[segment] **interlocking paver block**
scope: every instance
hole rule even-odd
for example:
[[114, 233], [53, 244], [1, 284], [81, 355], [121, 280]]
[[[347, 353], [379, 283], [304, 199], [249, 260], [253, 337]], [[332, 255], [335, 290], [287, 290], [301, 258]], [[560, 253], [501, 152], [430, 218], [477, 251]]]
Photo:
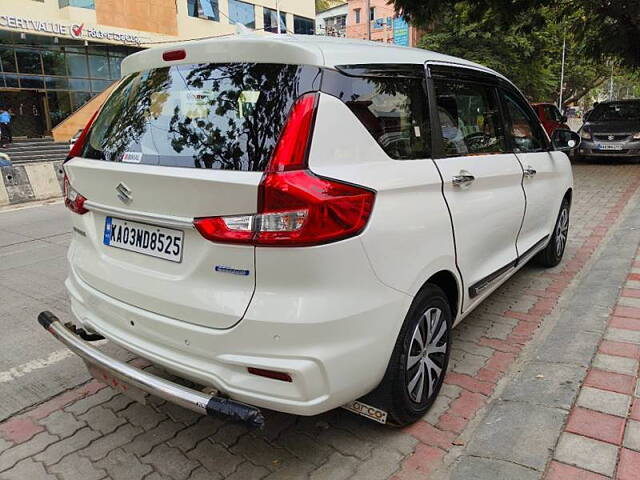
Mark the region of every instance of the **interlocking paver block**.
[[398, 469], [403, 457], [397, 452], [379, 448], [374, 449], [369, 459], [362, 463], [358, 468], [356, 473], [351, 480], [385, 480], [391, 477], [394, 472]]
[[152, 467], [148, 465], [141, 463], [135, 455], [126, 452], [121, 449], [117, 449], [112, 451], [109, 455], [95, 464], [96, 468], [101, 468], [106, 470], [112, 480], [140, 480], [152, 471]]
[[183, 430], [178, 433], [175, 438], [168, 441], [169, 445], [179, 448], [184, 452], [192, 449], [202, 440], [213, 436], [223, 423], [221, 419], [205, 416], [198, 423]]
[[[55, 476], [51, 475], [46, 472], [42, 463], [36, 462], [29, 458], [30, 459], [25, 459], [16, 464], [13, 468], [0, 474], [0, 479], [5, 480], [56, 480]], [[0, 470], [3, 468], [0, 465]]]
[[0, 454], [0, 472], [7, 470], [15, 465], [19, 461], [32, 456], [42, 451], [48, 446], [58, 441], [58, 437], [46, 432], [41, 432], [25, 443], [20, 444], [6, 450]]
[[607, 480], [607, 477], [584, 470], [580, 468], [553, 461], [551, 463], [545, 480]]
[[598, 353], [596, 356], [592, 365], [593, 367], [608, 371], [630, 375], [635, 375], [638, 369], [638, 364], [637, 360], [624, 357], [615, 356]]
[[585, 386], [581, 390], [577, 402], [578, 406], [605, 413], [626, 418], [631, 401], [631, 396]]
[[152, 450], [149, 454], [141, 458], [142, 462], [152, 465], [156, 471], [172, 479], [179, 480], [185, 480], [189, 477], [190, 473], [200, 465], [199, 462], [185, 456], [179, 449], [163, 445], [159, 445]]
[[210, 472], [226, 477], [235, 471], [240, 464], [245, 460], [240, 456], [232, 454], [228, 449], [218, 444], [215, 444], [207, 440], [203, 440], [192, 450], [187, 453], [188, 457], [198, 461]]
[[225, 480], [260, 480], [264, 478], [268, 475], [270, 471], [264, 467], [254, 465], [249, 462], [245, 462], [239, 466], [237, 470]]
[[100, 433], [87, 427], [84, 427], [69, 438], [49, 446], [43, 452], [36, 455], [35, 460], [40, 461], [48, 465], [52, 465], [60, 461], [65, 456], [69, 454], [85, 447], [93, 440], [100, 436]]
[[77, 416], [86, 413], [89, 409], [106, 402], [113, 398], [118, 393], [109, 387], [105, 387], [96, 393], [88, 396], [66, 407], [65, 410], [72, 413]]
[[248, 431], [246, 427], [240, 423], [234, 422], [230, 422], [221, 426], [218, 430], [213, 436], [212, 439], [216, 442], [226, 446], [231, 446], [235, 444], [241, 436], [245, 435]]
[[[640, 421], [629, 420], [626, 427], [623, 445], [631, 450], [640, 451]], [[640, 478], [640, 472], [638, 472], [639, 476]]]
[[580, 435], [576, 435], [569, 433], [562, 433], [555, 452], [555, 457], [558, 461], [572, 465], [608, 476], [612, 476], [615, 470], [618, 451], [617, 447], [613, 445], [588, 438]]
[[291, 454], [283, 448], [276, 448], [264, 440], [253, 435], [245, 435], [229, 450], [235, 454], [241, 456], [255, 464], [264, 466], [269, 468], [288, 459], [293, 458]]
[[176, 404], [170, 402], [166, 402], [159, 406], [158, 407], [158, 411], [162, 413], [166, 414], [176, 422], [182, 423], [186, 425], [192, 425], [199, 421], [202, 415], [182, 407]]
[[116, 413], [121, 411], [125, 409], [136, 402], [129, 397], [122, 394], [118, 394], [108, 401], [102, 404], [104, 407], [108, 408]]
[[127, 422], [125, 419], [117, 416], [110, 410], [100, 405], [92, 408], [78, 418], [85, 421], [91, 428], [100, 432], [103, 434], [107, 434], [112, 432], [119, 426]]
[[575, 407], [571, 412], [565, 430], [569, 432], [585, 436], [599, 440], [619, 445], [622, 441], [625, 422], [623, 418], [618, 417], [586, 409], [579, 407]]
[[318, 441], [328, 444], [344, 455], [354, 456], [361, 459], [364, 459], [368, 457], [373, 447], [371, 443], [365, 440], [359, 439], [350, 432], [337, 428], [330, 428], [321, 433], [318, 437]]
[[164, 420], [168, 417], [164, 414], [157, 413], [151, 406], [134, 403], [127, 408], [119, 413], [118, 415], [127, 419], [132, 425], [142, 427], [145, 431], [155, 427], [163, 420]]
[[281, 437], [278, 444], [288, 450], [293, 454], [300, 459], [318, 466], [322, 464], [329, 456], [334, 451], [325, 444], [320, 443], [306, 435], [298, 432], [291, 432], [286, 435]]
[[[199, 467], [190, 474], [189, 480], [219, 480], [223, 478], [221, 475], [210, 472], [203, 467]], [[150, 480], [150, 477], [148, 477], [144, 480]]]
[[35, 435], [43, 431], [44, 427], [34, 422], [33, 419], [27, 416], [18, 416], [0, 424], [0, 438], [4, 438], [14, 443], [21, 443], [30, 439]]
[[516, 464], [500, 460], [466, 456], [462, 456], [453, 467], [450, 480], [503, 480], [538, 480], [540, 477], [540, 473]]
[[106, 474], [105, 470], [98, 469], [93, 466], [92, 462], [85, 458], [80, 457], [74, 454], [66, 457], [55, 465], [49, 467], [49, 471], [64, 479], [97, 480], [104, 478]]
[[608, 328], [605, 334], [605, 339], [610, 340], [631, 343], [635, 344], [640, 345], [640, 331], [636, 331], [623, 329], [612, 328]]
[[83, 420], [77, 420], [71, 413], [60, 410], [54, 412], [38, 422], [45, 427], [52, 434], [57, 435], [62, 439], [69, 437], [78, 430], [87, 425]]
[[352, 457], [345, 456], [337, 452], [335, 452], [324, 465], [311, 473], [310, 478], [312, 480], [339, 480], [352, 478], [358, 466], [358, 460]]
[[140, 456], [145, 455], [151, 451], [153, 447], [162, 443], [174, 437], [178, 431], [186, 427], [182, 424], [177, 423], [171, 420], [165, 420], [156, 427], [138, 436], [130, 443], [123, 446], [123, 449], [130, 453], [133, 453]]
[[112, 433], [103, 436], [92, 443], [86, 448], [80, 451], [79, 454], [87, 457], [94, 461], [96, 461], [104, 457], [113, 450], [127, 444], [132, 441], [135, 437], [143, 432], [142, 428], [133, 426], [129, 424], [125, 424]]

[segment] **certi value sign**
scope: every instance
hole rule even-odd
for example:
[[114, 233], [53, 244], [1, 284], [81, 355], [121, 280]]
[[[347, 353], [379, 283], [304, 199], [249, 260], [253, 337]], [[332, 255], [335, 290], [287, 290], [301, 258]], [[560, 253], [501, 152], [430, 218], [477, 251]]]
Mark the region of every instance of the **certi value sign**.
[[44, 33], [63, 36], [68, 36], [75, 39], [98, 40], [107, 40], [130, 44], [140, 45], [142, 42], [139, 36], [127, 33], [104, 30], [92, 27], [85, 26], [85, 24], [66, 24], [6, 15], [0, 15], [0, 27]]

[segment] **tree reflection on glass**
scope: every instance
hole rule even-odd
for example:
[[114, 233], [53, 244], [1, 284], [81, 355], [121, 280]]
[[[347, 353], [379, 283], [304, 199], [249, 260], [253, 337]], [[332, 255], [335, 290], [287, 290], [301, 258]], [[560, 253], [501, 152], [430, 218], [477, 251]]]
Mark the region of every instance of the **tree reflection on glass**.
[[302, 79], [304, 67], [268, 64], [245, 63], [185, 65], [156, 69], [127, 77], [106, 104], [92, 131], [86, 156], [121, 162], [124, 152], [142, 152], [142, 163], [188, 167], [251, 171], [264, 170], [294, 100], [307, 90]]

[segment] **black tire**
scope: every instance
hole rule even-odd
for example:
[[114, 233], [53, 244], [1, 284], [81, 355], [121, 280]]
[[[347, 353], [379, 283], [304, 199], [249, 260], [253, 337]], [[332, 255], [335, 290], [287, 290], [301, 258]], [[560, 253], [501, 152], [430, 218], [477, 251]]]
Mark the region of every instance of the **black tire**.
[[[389, 413], [389, 423], [401, 426], [415, 422], [425, 415], [435, 400], [441, 388], [447, 369], [451, 347], [451, 331], [453, 320], [450, 306], [446, 295], [438, 286], [427, 284], [415, 298], [405, 320], [397, 340], [384, 379], [374, 393], [380, 407]], [[418, 345], [414, 337], [417, 328], [422, 326], [431, 330], [427, 332], [420, 327], [421, 336], [428, 340], [434, 333], [441, 338], [432, 345], [431, 353], [427, 355], [418, 350]], [[409, 385], [419, 372], [422, 367], [423, 388], [420, 397], [417, 384], [410, 392]], [[411, 368], [407, 369], [410, 356], [415, 363]], [[435, 365], [441, 369], [437, 376], [437, 370], [430, 365]], [[442, 348], [444, 353], [438, 352]]]
[[551, 234], [551, 239], [546, 247], [535, 256], [535, 261], [538, 265], [549, 268], [557, 266], [561, 261], [566, 247], [568, 234], [570, 215], [570, 203], [566, 197], [562, 202], [560, 210], [553, 230]]

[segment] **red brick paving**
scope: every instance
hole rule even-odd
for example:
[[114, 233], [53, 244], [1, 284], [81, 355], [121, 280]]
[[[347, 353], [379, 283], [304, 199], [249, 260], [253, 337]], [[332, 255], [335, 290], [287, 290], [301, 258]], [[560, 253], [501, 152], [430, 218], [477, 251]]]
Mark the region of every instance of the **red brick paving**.
[[618, 306], [614, 311], [614, 315], [617, 316], [640, 319], [640, 308], [624, 306]]
[[633, 402], [632, 407], [630, 413], [630, 418], [636, 420], [640, 421], [640, 398], [635, 398]]
[[624, 297], [636, 298], [640, 298], [640, 289], [630, 288], [625, 288], [624, 290], [623, 288], [621, 295]]
[[632, 394], [635, 387], [634, 377], [627, 375], [592, 368], [589, 372], [585, 380], [584, 385], [585, 385], [628, 395]]
[[625, 419], [618, 417], [586, 409], [579, 407], [575, 407], [570, 414], [565, 430], [569, 432], [581, 435], [598, 440], [618, 445], [621, 445], [625, 424]]
[[624, 448], [621, 450], [616, 479], [620, 480], [638, 480], [640, 477], [640, 453]]
[[32, 438], [36, 434], [44, 430], [44, 428], [36, 423], [29, 417], [16, 417], [0, 425], [0, 436], [9, 441], [16, 443], [22, 443]]
[[613, 316], [609, 322], [609, 326], [616, 328], [632, 330], [640, 331], [640, 319], [621, 317]]
[[552, 461], [547, 474], [544, 480], [605, 480], [609, 478], [592, 472], [558, 462]]
[[605, 354], [637, 359], [640, 358], [640, 346], [638, 345], [628, 343], [613, 341], [605, 340], [600, 344], [599, 351]]

